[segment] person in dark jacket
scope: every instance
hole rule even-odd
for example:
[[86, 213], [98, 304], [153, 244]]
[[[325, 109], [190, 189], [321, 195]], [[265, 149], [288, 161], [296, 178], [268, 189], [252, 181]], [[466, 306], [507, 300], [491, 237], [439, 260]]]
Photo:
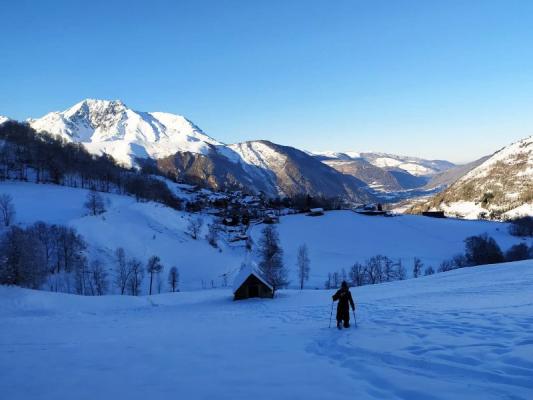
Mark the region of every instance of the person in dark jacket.
[[344, 327], [347, 328], [350, 326], [350, 315], [349, 310], [351, 305], [352, 310], [355, 310], [355, 305], [350, 291], [349, 290], [347, 282], [343, 281], [339, 290], [332, 296], [334, 301], [338, 300], [337, 313], [336, 317], [337, 321], [337, 326], [340, 330], [343, 322]]

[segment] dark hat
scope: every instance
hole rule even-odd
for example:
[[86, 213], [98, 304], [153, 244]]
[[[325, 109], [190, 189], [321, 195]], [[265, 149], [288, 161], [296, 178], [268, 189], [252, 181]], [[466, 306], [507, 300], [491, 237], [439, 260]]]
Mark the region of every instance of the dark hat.
[[346, 288], [347, 290], [348, 286], [348, 285], [346, 281], [344, 281], [341, 283], [341, 287], [344, 288]]

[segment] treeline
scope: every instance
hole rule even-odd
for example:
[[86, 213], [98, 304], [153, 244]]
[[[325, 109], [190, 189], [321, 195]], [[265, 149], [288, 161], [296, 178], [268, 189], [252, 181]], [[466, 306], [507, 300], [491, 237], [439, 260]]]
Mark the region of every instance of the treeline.
[[342, 198], [338, 197], [312, 196], [304, 194], [301, 194], [290, 197], [268, 199], [267, 204], [269, 208], [276, 209], [290, 208], [300, 212], [306, 212], [313, 208], [322, 208], [325, 210], [337, 210], [341, 209], [345, 206], [345, 202]]
[[[460, 268], [499, 263], [533, 259], [533, 243], [529, 246], [524, 243], [513, 245], [507, 251], [503, 252], [495, 240], [486, 234], [465, 238], [465, 252], [456, 255], [449, 259], [443, 261], [436, 270], [431, 266], [424, 266], [420, 258], [414, 257], [411, 276], [415, 278], [449, 271]], [[324, 286], [327, 289], [339, 288], [342, 282], [346, 281], [351, 286], [360, 286], [407, 279], [407, 270], [400, 259], [396, 261], [382, 255], [377, 255], [362, 263], [356, 262], [347, 270], [343, 268], [339, 271], [328, 273]]]
[[343, 268], [342, 270], [328, 274], [327, 279], [324, 285], [326, 289], [339, 288], [342, 282], [346, 281], [352, 286], [361, 286], [371, 284], [378, 284], [380, 283], [406, 279], [407, 272], [401, 260], [395, 261], [386, 256], [381, 255], [377, 255], [367, 260], [363, 263], [356, 262], [347, 271]]
[[179, 290], [179, 272], [177, 267], [171, 267], [168, 272], [167, 285], [165, 285], [161, 277], [165, 269], [158, 257], [154, 255], [147, 260], [146, 264], [133, 257], [128, 257], [122, 248], [117, 248], [111, 267], [98, 258], [89, 262], [86, 252], [87, 244], [83, 237], [77, 233], [74, 228], [37, 222], [29, 227], [10, 226], [0, 238], [0, 284], [11, 285], [34, 289], [43, 289], [56, 292], [74, 293], [81, 295], [104, 295], [113, 292], [110, 288], [115, 287], [115, 292], [137, 296], [142, 294], [142, 283], [146, 273], [150, 277], [148, 293]]
[[465, 239], [465, 248], [464, 253], [457, 254], [450, 259], [443, 261], [439, 267], [438, 272], [444, 272], [460, 268], [499, 263], [525, 260], [528, 259], [533, 259], [533, 243], [530, 247], [526, 243], [521, 243], [511, 246], [507, 251], [503, 252], [495, 240], [487, 234], [472, 236]]
[[135, 196], [137, 200], [149, 200], [159, 202], [177, 209], [181, 209], [181, 200], [172, 193], [165, 183], [149, 175], [119, 166], [112, 157], [106, 154], [99, 156], [90, 154], [81, 144], [67, 142], [60, 137], [56, 137], [46, 134], [39, 134], [28, 125], [12, 121], [0, 125], [0, 179], [32, 180], [38, 183], [52, 183], [61, 185], [91, 189], [106, 192], [114, 191]]

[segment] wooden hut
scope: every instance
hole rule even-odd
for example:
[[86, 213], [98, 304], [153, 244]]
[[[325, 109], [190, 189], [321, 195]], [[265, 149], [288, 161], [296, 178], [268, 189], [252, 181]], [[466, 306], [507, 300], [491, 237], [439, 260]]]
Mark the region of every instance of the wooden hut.
[[324, 209], [322, 208], [311, 208], [307, 214], [307, 216], [320, 216], [324, 215]]
[[246, 267], [240, 271], [235, 280], [233, 287], [234, 300], [238, 300], [252, 298], [256, 297], [261, 298], [273, 298], [274, 292], [273, 287], [256, 271], [252, 268]]
[[440, 218], [446, 218], [444, 211], [435, 210], [433, 211], [428, 211], [422, 212], [422, 215], [427, 217]]

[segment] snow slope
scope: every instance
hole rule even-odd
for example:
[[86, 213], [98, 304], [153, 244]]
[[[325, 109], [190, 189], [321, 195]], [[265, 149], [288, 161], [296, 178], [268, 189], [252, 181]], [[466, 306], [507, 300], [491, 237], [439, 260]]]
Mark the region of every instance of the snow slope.
[[[420, 258], [426, 267], [431, 265], [436, 270], [442, 261], [464, 251], [464, 242], [465, 237], [487, 233], [493, 237], [504, 251], [514, 244], [519, 243], [520, 239], [509, 235], [507, 223], [483, 221], [469, 221], [454, 219], [440, 219], [411, 215], [402, 215], [391, 218], [361, 215], [350, 211], [331, 211], [320, 217], [310, 217], [303, 215], [297, 215], [282, 217], [278, 228], [281, 244], [284, 250], [285, 262], [294, 272], [298, 247], [302, 244], [307, 244], [311, 261], [311, 273], [309, 286], [322, 288], [328, 272], [340, 271], [344, 267], [347, 271], [356, 262], [363, 262], [370, 257], [380, 254], [396, 260], [400, 259], [410, 275], [412, 269], [414, 256]], [[256, 244], [260, 237], [262, 226], [254, 226], [251, 233]], [[296, 282], [296, 273], [292, 272], [291, 279]]]
[[0, 115], [0, 125], [4, 123], [9, 120], [9, 118], [4, 116]]
[[[201, 240], [192, 240], [186, 231], [190, 214], [173, 210], [155, 203], [138, 203], [132, 197], [109, 194], [102, 194], [108, 202], [107, 212], [98, 217], [86, 216], [83, 207], [88, 191], [61, 186], [12, 182], [0, 182], [0, 193], [8, 193], [12, 195], [16, 210], [16, 223], [30, 224], [40, 220], [50, 223], [66, 224], [75, 227], [85, 238], [90, 245], [90, 257], [100, 258], [111, 267], [113, 263], [113, 252], [118, 247], [124, 247], [127, 254], [137, 257], [144, 262], [152, 255], [159, 255], [167, 270], [175, 264], [180, 270], [182, 289], [198, 289], [202, 287], [202, 282], [210, 284], [212, 279], [220, 287], [222, 274], [229, 273], [233, 277], [247, 257], [243, 245], [230, 245], [220, 240], [221, 251], [211, 247], [203, 237], [211, 217], [204, 214], [204, 231]], [[311, 263], [310, 287], [322, 287], [328, 273], [349, 268], [356, 261], [362, 262], [375, 255], [380, 254], [396, 259], [400, 258], [410, 273], [414, 256], [421, 258], [425, 265], [437, 268], [440, 262], [464, 250], [464, 238], [486, 232], [495, 238], [504, 251], [521, 240], [507, 233], [507, 224], [498, 222], [439, 219], [408, 215], [391, 218], [362, 216], [349, 211], [328, 212], [322, 217], [308, 217], [304, 215], [291, 215], [282, 217], [277, 227], [285, 254], [285, 262], [290, 271], [290, 278], [296, 287], [296, 254], [298, 246], [304, 243], [308, 244]], [[251, 227], [250, 233], [256, 244], [264, 224]]]
[[[40, 185], [16, 182], [0, 182], [0, 193], [10, 193], [16, 208], [16, 223], [30, 224], [40, 220], [50, 223], [63, 224], [75, 227], [90, 245], [90, 258], [100, 258], [111, 268], [116, 247], [123, 247], [128, 255], [138, 257], [144, 264], [151, 255], [159, 255], [165, 268], [162, 277], [165, 289], [167, 273], [170, 267], [176, 265], [180, 271], [182, 289], [197, 289], [202, 287], [202, 281], [209, 284], [212, 279], [219, 285], [221, 274], [238, 270], [243, 256], [243, 251], [237, 247], [226, 246], [221, 242], [222, 252], [212, 247], [204, 240], [192, 240], [186, 232], [190, 215], [152, 202], [138, 203], [132, 197], [109, 194], [101, 194], [107, 202], [107, 212], [100, 216], [86, 216], [83, 206], [87, 195], [86, 190], [50, 185]], [[204, 235], [206, 230], [205, 225], [211, 221], [210, 216], [204, 216]], [[147, 292], [147, 276], [143, 291]]]
[[29, 120], [31, 126], [38, 132], [45, 131], [62, 137], [69, 141], [80, 142], [91, 152], [96, 154], [107, 153], [111, 155], [119, 162], [128, 166], [133, 165], [136, 157], [143, 158], [162, 158], [173, 154], [179, 151], [206, 154], [211, 146], [221, 144], [208, 136], [183, 116], [160, 112], [147, 113], [132, 110], [119, 100], [112, 101], [104, 100], [87, 99], [62, 112], [52, 112], [38, 119]]
[[533, 343], [531, 332], [533, 321], [533, 261], [459, 270], [417, 279], [351, 289], [357, 304], [357, 328], [340, 331], [328, 327], [332, 291], [282, 291], [276, 299], [233, 301], [229, 290], [187, 292], [134, 298], [117, 296], [87, 297], [33, 291], [0, 286], [0, 388], [3, 398], [14, 400], [35, 398], [48, 399], [188, 399], [276, 399], [452, 399], [531, 399], [533, 395]]

